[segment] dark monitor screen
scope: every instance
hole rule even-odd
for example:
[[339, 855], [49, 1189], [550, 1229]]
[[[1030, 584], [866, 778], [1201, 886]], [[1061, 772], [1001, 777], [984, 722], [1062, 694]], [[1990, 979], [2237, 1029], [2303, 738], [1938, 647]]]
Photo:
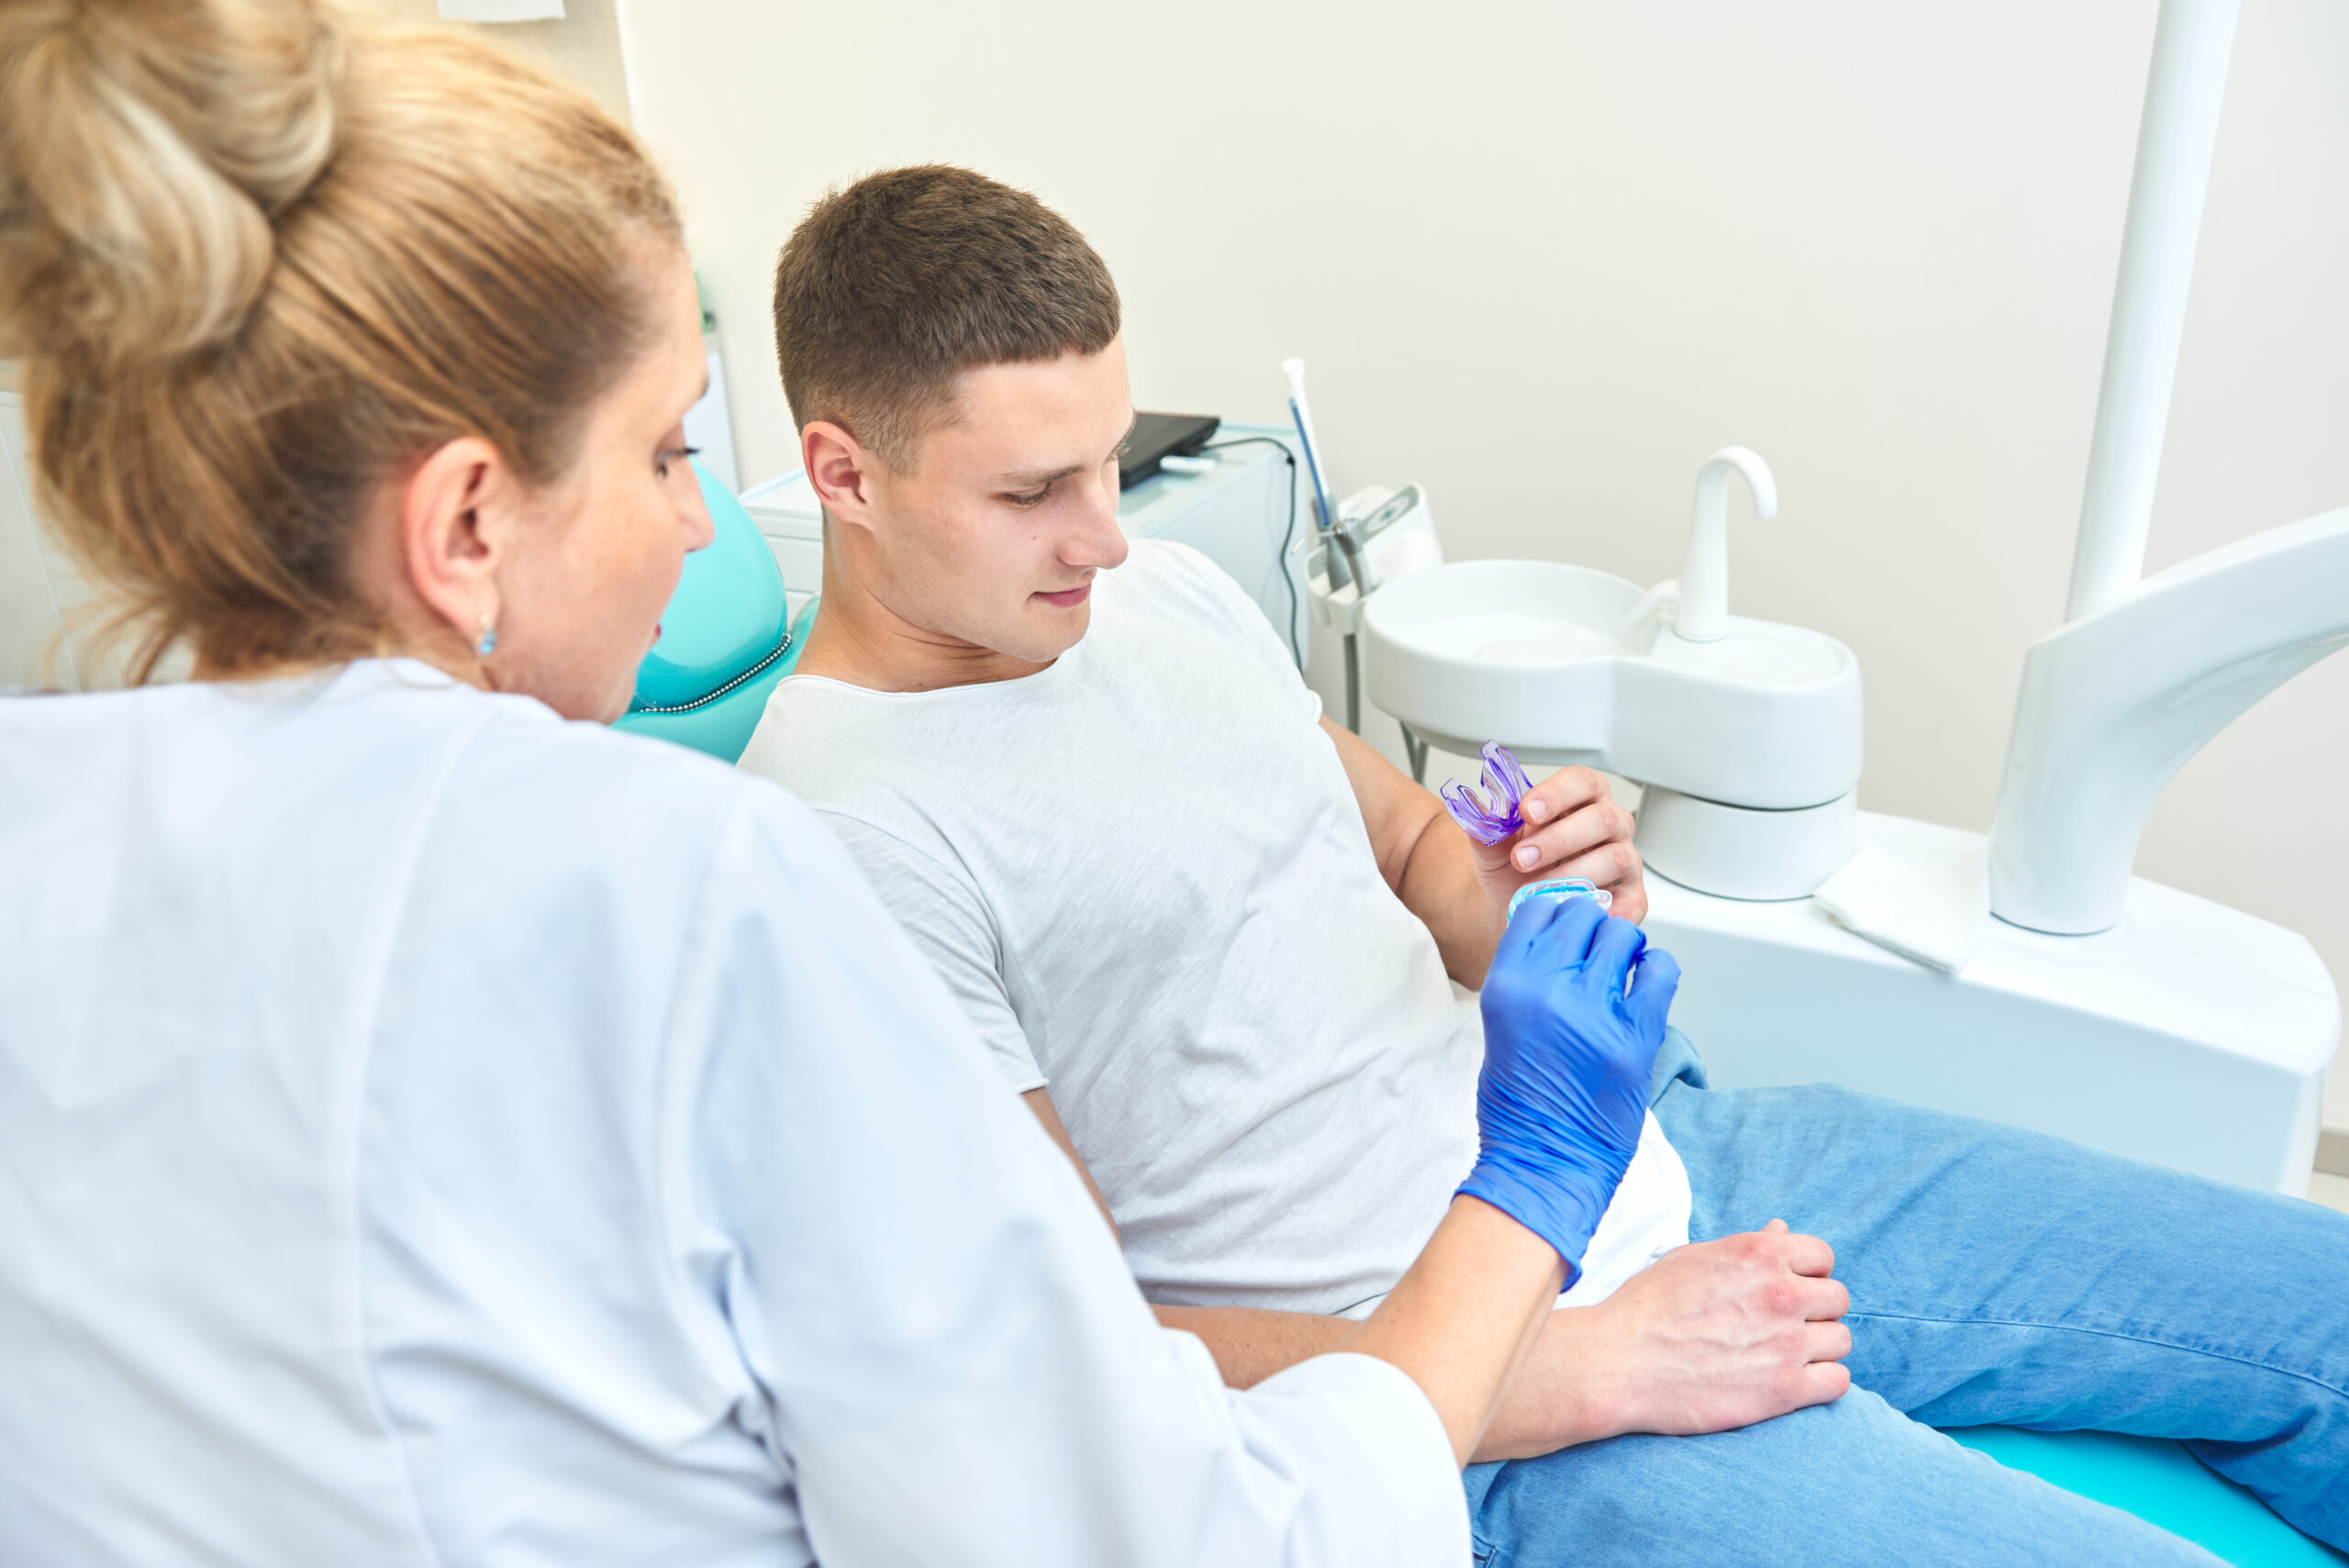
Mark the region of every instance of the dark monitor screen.
[[1161, 459], [1168, 455], [1195, 455], [1219, 428], [1219, 417], [1174, 414], [1138, 411], [1134, 427], [1120, 462], [1119, 475], [1120, 490], [1127, 489], [1159, 472]]

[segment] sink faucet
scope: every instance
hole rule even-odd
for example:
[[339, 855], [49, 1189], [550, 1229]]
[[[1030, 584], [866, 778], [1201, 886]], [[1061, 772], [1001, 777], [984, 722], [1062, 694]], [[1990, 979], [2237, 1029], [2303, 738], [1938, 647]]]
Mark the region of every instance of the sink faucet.
[[1757, 517], [1767, 520], [1776, 513], [1776, 496], [1773, 476], [1761, 457], [1744, 447], [1728, 447], [1713, 452], [1699, 471], [1688, 547], [1677, 587], [1679, 602], [1673, 631], [1690, 643], [1719, 641], [1726, 635], [1728, 621], [1728, 558], [1727, 517], [1728, 477], [1732, 471], [1743, 475], [1751, 491]]

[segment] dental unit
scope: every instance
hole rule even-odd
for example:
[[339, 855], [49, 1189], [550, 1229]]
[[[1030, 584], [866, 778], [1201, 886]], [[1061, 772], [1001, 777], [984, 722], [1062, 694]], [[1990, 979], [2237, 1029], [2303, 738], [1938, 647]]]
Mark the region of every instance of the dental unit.
[[[2177, 768], [2264, 694], [2349, 641], [2349, 508], [2275, 528], [2141, 580], [2145, 541], [2236, 15], [2233, 0], [2166, 0], [2157, 26], [2065, 621], [2028, 651], [1993, 826], [1987, 837], [1858, 810], [1862, 689], [1856, 657], [1831, 637], [1729, 613], [1726, 487], [1741, 476], [1764, 519], [1777, 510], [1774, 477], [1756, 453], [1729, 447], [1702, 464], [1682, 575], [1652, 590], [1588, 568], [1541, 561], [1459, 561], [1379, 581], [1356, 605], [1366, 691], [1413, 742], [1467, 755], [1496, 740], [1532, 763], [1599, 767], [1643, 784], [1636, 841], [1653, 872], [1649, 929], [1687, 968], [1675, 1019], [1700, 1041], [1717, 1084], [1831, 1082], [2013, 1123], [2215, 1177], [2299, 1195], [2310, 1167], [2341, 1017], [2334, 984], [2304, 938], [2236, 910], [2130, 875], [2146, 814]], [[1923, 916], [1959, 934], [1944, 946], [1894, 930]]]

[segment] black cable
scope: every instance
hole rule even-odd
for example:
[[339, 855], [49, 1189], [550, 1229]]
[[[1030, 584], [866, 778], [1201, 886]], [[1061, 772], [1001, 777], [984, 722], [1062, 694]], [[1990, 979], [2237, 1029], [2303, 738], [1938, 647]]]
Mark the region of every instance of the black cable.
[[1301, 672], [1305, 663], [1297, 632], [1300, 609], [1296, 581], [1286, 562], [1293, 538], [1297, 517], [1297, 458], [1287, 443], [1275, 438], [1258, 436], [1212, 442], [1200, 449], [1203, 452], [1252, 444], [1271, 444], [1281, 451], [1290, 472], [1287, 517], [1275, 563], [1287, 588], [1290, 609], [1285, 639], [1291, 645], [1293, 658]]

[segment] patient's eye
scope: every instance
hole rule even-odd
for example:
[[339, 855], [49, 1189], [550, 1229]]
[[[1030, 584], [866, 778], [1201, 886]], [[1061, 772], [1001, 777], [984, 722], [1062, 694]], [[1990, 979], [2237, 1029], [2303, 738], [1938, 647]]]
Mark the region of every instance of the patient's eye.
[[1023, 509], [1031, 508], [1041, 504], [1051, 493], [1052, 487], [1049, 484], [1030, 492], [1007, 493], [1002, 496], [1008, 503]]

